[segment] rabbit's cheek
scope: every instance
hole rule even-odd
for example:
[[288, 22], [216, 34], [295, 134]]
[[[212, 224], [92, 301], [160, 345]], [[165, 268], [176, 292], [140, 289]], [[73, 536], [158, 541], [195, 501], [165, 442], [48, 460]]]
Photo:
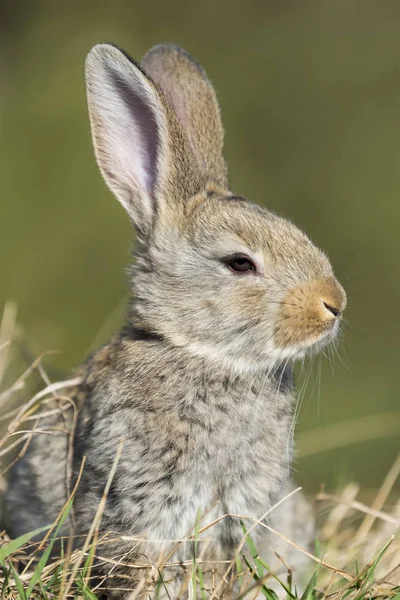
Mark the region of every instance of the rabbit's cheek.
[[343, 289], [334, 277], [330, 277], [312, 281], [302, 286], [293, 289], [284, 297], [277, 315], [274, 338], [278, 348], [292, 348], [296, 351], [320, 342], [323, 338], [332, 339], [337, 333], [341, 315], [346, 305], [346, 297]]
[[[251, 285], [251, 282], [243, 281], [236, 291], [232, 296], [232, 301], [234, 305], [235, 312], [247, 320], [259, 319], [259, 315], [262, 313], [265, 303], [265, 289], [257, 284]], [[253, 278], [250, 274], [246, 279]]]

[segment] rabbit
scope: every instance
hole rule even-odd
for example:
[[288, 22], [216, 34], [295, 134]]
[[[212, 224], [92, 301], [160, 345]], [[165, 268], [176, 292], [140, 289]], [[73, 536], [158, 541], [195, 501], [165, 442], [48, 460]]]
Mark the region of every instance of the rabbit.
[[[54, 521], [78, 478], [73, 515], [74, 533], [83, 536], [89, 531], [105, 489], [109, 485], [99, 533], [112, 532], [113, 536], [98, 548], [97, 573], [107, 578], [109, 598], [127, 598], [146, 591], [141, 572], [131, 564], [160, 564], [168, 555], [175, 564], [193, 558], [193, 544], [183, 542], [177, 550], [175, 540], [189, 540], [199, 519], [201, 529], [198, 552], [208, 561], [232, 559], [245, 534], [237, 514], [253, 520], [245, 521], [261, 555], [273, 565], [276, 551], [300, 578], [307, 568], [307, 556], [267, 528], [274, 529], [307, 550], [314, 537], [314, 511], [299, 491], [295, 493], [290, 471], [293, 457], [292, 430], [296, 398], [292, 375], [293, 363], [329, 344], [337, 335], [347, 298], [326, 255], [293, 223], [231, 192], [223, 153], [223, 128], [215, 92], [203, 68], [183, 49], [170, 45], [155, 46], [138, 64], [116, 46], [102, 43], [91, 49], [86, 60], [87, 97], [95, 155], [106, 183], [124, 208], [135, 229], [137, 242], [131, 279], [132, 294], [124, 327], [114, 339], [94, 353], [80, 369], [81, 382], [72, 393], [78, 419], [66, 418], [72, 441], [72, 479], [67, 483], [66, 466], [70, 439], [65, 433], [34, 436], [25, 454], [12, 470], [7, 497], [11, 534], [15, 536]], [[181, 597], [184, 575], [178, 565], [172, 571], [169, 597]], [[78, 477], [84, 456], [86, 461]]]

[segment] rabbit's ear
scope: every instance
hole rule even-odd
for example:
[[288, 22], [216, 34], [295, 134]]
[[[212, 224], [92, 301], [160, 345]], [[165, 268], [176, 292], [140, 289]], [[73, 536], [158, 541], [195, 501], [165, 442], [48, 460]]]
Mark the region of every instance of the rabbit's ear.
[[151, 49], [144, 57], [141, 62], [141, 66], [144, 70], [162, 90], [167, 100], [176, 113], [178, 120], [189, 140], [198, 166], [203, 177], [207, 181], [213, 182], [223, 187], [227, 187], [227, 169], [222, 154], [224, 132], [221, 120], [219, 107], [214, 90], [203, 68], [185, 51], [177, 46], [169, 45], [160, 45]]
[[196, 193], [200, 187], [198, 171], [192, 153], [176, 119], [155, 86], [136, 64], [117, 48], [108, 44], [100, 44], [91, 49], [86, 60], [86, 79], [89, 113], [96, 158], [106, 182], [131, 217], [138, 230], [144, 237], [149, 236], [156, 216], [161, 216], [169, 208], [175, 209], [174, 203]]

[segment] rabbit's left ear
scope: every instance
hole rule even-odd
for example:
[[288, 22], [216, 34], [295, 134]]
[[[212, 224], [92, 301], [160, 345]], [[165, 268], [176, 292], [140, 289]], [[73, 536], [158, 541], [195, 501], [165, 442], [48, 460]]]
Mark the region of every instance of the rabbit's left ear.
[[149, 240], [156, 220], [166, 223], [184, 201], [200, 190], [200, 175], [189, 144], [174, 114], [154, 84], [137, 65], [115, 46], [101, 43], [90, 51], [86, 60], [86, 80], [89, 112], [96, 158], [105, 180], [133, 221], [143, 241]]
[[224, 133], [218, 104], [215, 92], [203, 68], [184, 50], [176, 46], [164, 44], [154, 47], [145, 55], [140, 64], [144, 70], [161, 89], [170, 105], [174, 110], [181, 126], [188, 139], [195, 157], [199, 170], [205, 182], [212, 182], [222, 187], [227, 187], [227, 168], [222, 154]]

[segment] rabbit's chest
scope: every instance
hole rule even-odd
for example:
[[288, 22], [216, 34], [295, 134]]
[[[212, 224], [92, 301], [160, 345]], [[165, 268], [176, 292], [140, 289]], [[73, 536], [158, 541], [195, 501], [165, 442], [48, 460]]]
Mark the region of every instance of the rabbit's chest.
[[[241, 382], [229, 386], [215, 378], [215, 383], [192, 385], [189, 391], [178, 379], [171, 390], [158, 388], [144, 400], [143, 390], [135, 389], [131, 405], [112, 402], [113, 388], [97, 402], [103, 402], [102, 412], [87, 431], [83, 428], [81, 439], [90, 441], [92, 453], [86, 450], [89, 475], [99, 471], [99, 464], [106, 463], [106, 457], [115, 457], [115, 440], [124, 438], [124, 448], [113, 483], [113, 489], [103, 516], [104, 525], [114, 530], [116, 522], [123, 523], [124, 530], [134, 534], [144, 534], [151, 540], [183, 539], [191, 532], [200, 514], [205, 525], [227, 514], [246, 515], [259, 519], [274, 503], [288, 476], [291, 451], [292, 396], [287, 392], [279, 390], [264, 380], [257, 383]], [[221, 549], [232, 547], [242, 535], [239, 520], [223, 517], [212, 529], [211, 535]], [[83, 520], [88, 520], [86, 513], [98, 506], [90, 501], [93, 485], [93, 480], [81, 484], [81, 494], [77, 502]], [[166, 404], [167, 390], [173, 400]], [[100, 490], [105, 489], [103, 481]]]
[[[208, 521], [224, 514], [244, 514], [259, 518], [271, 507], [289, 474], [289, 467], [292, 451], [290, 436], [292, 398], [280, 394], [273, 397], [269, 394], [263, 396], [259, 389], [255, 388], [245, 396], [242, 390], [214, 398], [208, 403], [209, 411], [203, 413], [203, 421], [199, 412], [190, 427], [190, 445], [186, 485], [192, 490], [192, 498], [198, 498], [196, 510], [201, 514], [209, 514]], [[231, 520], [227, 520], [219, 526], [219, 534], [224, 538], [233, 536], [232, 527], [239, 536], [241, 531]]]
[[[268, 394], [263, 396], [257, 387], [246, 395], [244, 390], [227, 390], [217, 395], [204, 396], [202, 402], [182, 402], [182, 410], [178, 413], [173, 411], [164, 417], [162, 435], [159, 427], [155, 428], [149, 446], [153, 449], [160, 448], [156, 462], [163, 467], [159, 473], [152, 474], [152, 493], [146, 498], [145, 527], [148, 537], [154, 539], [182, 539], [191, 532], [200, 514], [202, 525], [218, 521], [205, 535], [212, 538], [222, 553], [226, 552], [239, 542], [243, 533], [238, 519], [222, 517], [227, 514], [246, 515], [258, 519], [264, 515], [274, 503], [288, 476], [291, 451], [289, 436], [292, 398]], [[138, 491], [133, 488], [129, 503], [136, 511], [136, 502], [132, 500], [147, 488], [142, 488]], [[160, 443], [163, 434], [168, 438], [170, 445]], [[169, 465], [168, 481], [164, 478]]]

